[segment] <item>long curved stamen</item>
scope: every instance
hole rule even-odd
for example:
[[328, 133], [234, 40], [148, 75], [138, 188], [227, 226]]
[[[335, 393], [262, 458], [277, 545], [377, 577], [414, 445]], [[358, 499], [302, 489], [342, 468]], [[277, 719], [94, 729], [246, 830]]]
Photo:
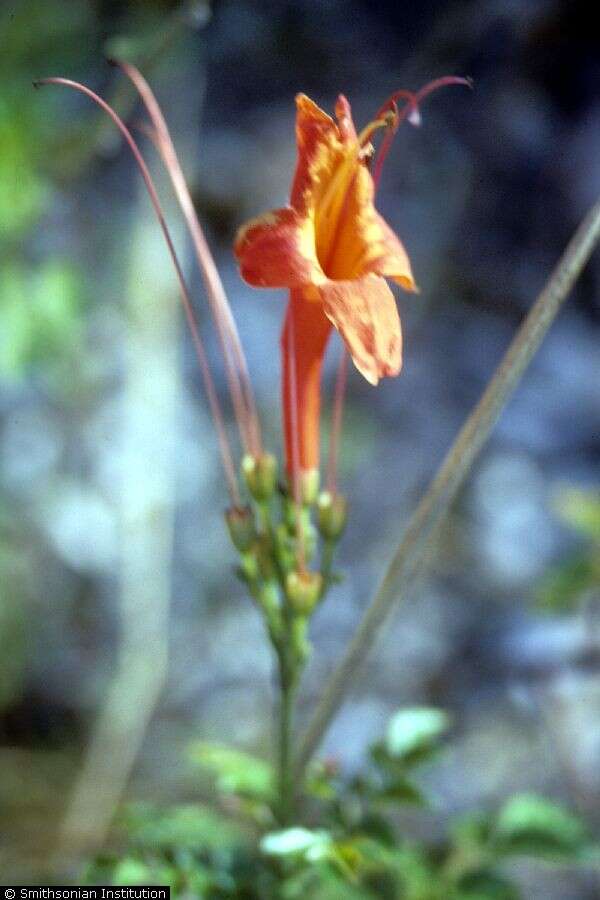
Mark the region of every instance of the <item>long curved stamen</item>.
[[337, 492], [337, 475], [340, 440], [342, 425], [345, 395], [347, 381], [348, 355], [344, 346], [338, 367], [335, 385], [328, 458], [327, 479], [327, 489], [333, 497]]
[[[395, 98], [388, 101], [389, 106], [389, 110], [394, 116], [393, 121], [385, 133], [384, 138], [380, 147], [375, 163], [372, 176], [374, 185], [376, 192], [379, 182], [384, 163], [391, 148], [395, 134], [403, 118], [398, 108]], [[409, 120], [414, 119], [419, 115], [417, 106], [413, 95], [409, 92], [402, 92], [407, 94], [409, 99], [403, 111]], [[405, 111], [410, 109], [410, 113]]]
[[78, 82], [59, 77], [51, 77], [34, 81], [34, 86], [53, 85], [66, 86], [82, 93], [90, 98], [108, 114], [125, 139], [139, 168], [166, 242], [177, 276], [185, 313], [203, 378], [211, 411], [218, 437], [225, 474], [231, 499], [234, 506], [242, 506], [233, 459], [226, 432], [222, 413], [201, 337], [187, 286], [151, 175], [139, 148], [130, 131], [110, 105], [88, 87]]
[[362, 129], [357, 138], [357, 142], [360, 148], [363, 148], [365, 144], [369, 141], [374, 132], [375, 133], [379, 129], [388, 127], [393, 123], [386, 111], [382, 116], [378, 115], [375, 119]]
[[259, 421], [246, 362], [237, 330], [224, 288], [194, 207], [166, 122], [155, 96], [146, 80], [136, 67], [118, 60], [109, 60], [113, 64], [118, 66], [136, 87], [153, 124], [155, 131], [152, 137], [169, 175], [193, 242], [199, 267], [203, 277], [225, 364], [227, 381], [242, 442], [246, 451], [257, 458], [262, 452], [262, 441]]
[[[472, 88], [473, 84], [471, 79], [458, 76], [443, 76], [428, 83], [416, 93], [402, 89], [395, 92], [389, 97], [377, 113], [377, 118], [382, 117], [386, 112], [395, 111], [395, 119], [386, 134], [375, 163], [373, 171], [373, 179], [376, 189], [379, 183], [384, 162], [388, 154], [395, 135], [403, 121], [407, 119], [414, 124], [420, 124], [420, 105], [427, 96], [441, 88], [452, 85], [462, 85]], [[399, 111], [396, 103], [399, 99], [406, 100], [405, 106]]]
[[473, 81], [470, 77], [452, 76], [443, 76], [428, 83], [416, 93], [416, 98], [417, 106], [421, 103], [423, 99], [432, 93], [443, 87], [454, 85], [468, 86], [471, 90], [473, 87]]
[[[413, 92], [405, 89], [401, 89], [391, 94], [379, 110], [377, 114], [377, 118], [381, 118], [389, 111], [393, 111], [395, 115], [393, 126], [395, 132], [405, 117], [410, 117], [418, 114], [418, 104], [417, 95]], [[406, 104], [401, 113], [398, 111], [397, 100], [405, 100]]]

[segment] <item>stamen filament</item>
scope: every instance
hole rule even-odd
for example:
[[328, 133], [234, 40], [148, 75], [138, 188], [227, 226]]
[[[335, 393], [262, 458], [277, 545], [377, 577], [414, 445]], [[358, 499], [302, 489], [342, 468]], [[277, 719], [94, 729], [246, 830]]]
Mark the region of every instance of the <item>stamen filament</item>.
[[357, 138], [357, 143], [361, 149], [370, 139], [373, 133], [379, 129], [389, 127], [391, 123], [389, 115], [382, 115], [384, 116], [379, 116], [362, 129]]
[[335, 386], [328, 457], [327, 480], [327, 489], [333, 497], [337, 491], [337, 477], [339, 453], [347, 379], [348, 355], [343, 346], [337, 372]]
[[417, 106], [430, 94], [443, 87], [454, 85], [468, 86], [471, 90], [473, 87], [473, 81], [470, 77], [452, 76], [443, 76], [428, 83], [416, 93], [416, 99]]
[[190, 233], [203, 279], [222, 350], [229, 389], [240, 434], [245, 451], [256, 458], [262, 454], [262, 442], [260, 425], [250, 379], [245, 358], [235, 323], [221, 279], [197, 215], [165, 120], [154, 94], [146, 80], [137, 68], [125, 62], [115, 60], [114, 62], [134, 84], [151, 119], [155, 130], [151, 136], [167, 170]]
[[186, 317], [204, 382], [208, 400], [216, 429], [229, 493], [234, 506], [241, 506], [241, 501], [236, 472], [219, 402], [195, 316], [189, 292], [152, 178], [138, 145], [124, 122], [106, 101], [88, 87], [78, 82], [63, 77], [50, 77], [34, 81], [34, 86], [57, 85], [69, 87], [86, 95], [106, 112], [120, 131], [127, 143], [139, 168], [166, 242], [176, 273]]
[[[428, 83], [416, 93], [401, 89], [392, 94], [379, 110], [377, 118], [383, 116], [387, 110], [395, 113], [394, 120], [386, 134], [380, 149], [375, 163], [372, 177], [376, 189], [377, 189], [385, 160], [388, 154], [395, 135], [403, 121], [407, 119], [418, 125], [420, 121], [420, 104], [428, 96], [440, 88], [452, 85], [462, 85], [472, 88], [473, 84], [471, 79], [458, 76], [443, 76]], [[406, 101], [405, 106], [399, 111], [396, 104], [400, 98]]]

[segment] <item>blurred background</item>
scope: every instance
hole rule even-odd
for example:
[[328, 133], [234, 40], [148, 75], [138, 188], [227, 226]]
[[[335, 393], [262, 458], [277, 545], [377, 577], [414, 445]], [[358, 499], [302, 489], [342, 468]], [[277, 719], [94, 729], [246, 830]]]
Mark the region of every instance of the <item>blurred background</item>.
[[[572, 0], [492, 0], [372, 4], [355, 0], [218, 0], [213, 2], [6, 0], [0, 8], [0, 873], [4, 881], [34, 879], [69, 804], [91, 800], [81, 774], [96, 765], [96, 790], [110, 802], [127, 780], [127, 796], [169, 801], [195, 796], [185, 748], [198, 736], [267, 754], [271, 738], [271, 660], [260, 619], [231, 570], [234, 557], [222, 519], [226, 493], [200, 376], [183, 322], [172, 268], [132, 159], [113, 128], [87, 100], [62, 88], [31, 89], [32, 78], [56, 74], [82, 80], [108, 98], [132, 124], [142, 117], [134, 96], [104, 56], [120, 56], [140, 65], [163, 106], [238, 322], [270, 447], [280, 449], [278, 337], [286, 294], [251, 290], [238, 276], [231, 248], [235, 229], [247, 218], [285, 203], [295, 160], [293, 94], [302, 90], [330, 110], [339, 91], [350, 98], [358, 125], [366, 123], [389, 94], [445, 74], [470, 75], [476, 90], [447, 89], [426, 102], [422, 128], [402, 127], [386, 166], [377, 205], [406, 245], [422, 294], [398, 296], [405, 339], [404, 373], [375, 390], [351, 373], [340, 477], [352, 510], [339, 561], [347, 576], [313, 621], [314, 652], [301, 699], [305, 718], [360, 616], [409, 515], [576, 226], [600, 192], [600, 53], [588, 3]], [[600, 256], [596, 253], [494, 432], [438, 542], [427, 576], [410, 592], [326, 738], [324, 750], [351, 773], [396, 708], [431, 703], [453, 713], [452, 745], [427, 776], [438, 803], [426, 826], [430, 833], [457, 810], [495, 803], [515, 790], [535, 790], [560, 799], [600, 828], [600, 607], [599, 602]], [[151, 146], [144, 142], [189, 276], [220, 391], [226, 398], [223, 370], [190, 248]], [[518, 874], [527, 897], [595, 897], [590, 878], [523, 866]], [[339, 346], [332, 341], [326, 388], [331, 394]]]

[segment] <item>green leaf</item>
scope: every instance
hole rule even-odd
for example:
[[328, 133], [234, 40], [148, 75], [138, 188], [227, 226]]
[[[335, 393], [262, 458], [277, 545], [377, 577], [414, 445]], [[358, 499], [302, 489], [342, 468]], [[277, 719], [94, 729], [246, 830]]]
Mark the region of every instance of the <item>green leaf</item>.
[[358, 846], [364, 861], [364, 877], [368, 878], [369, 884], [381, 878], [387, 879], [391, 878], [396, 889], [392, 895], [388, 892], [385, 896], [396, 896], [405, 900], [445, 900], [450, 894], [446, 891], [441, 893], [439, 876], [428, 858], [424, 847], [404, 844], [398, 847], [390, 847], [371, 839], [358, 840]]
[[479, 871], [470, 873], [459, 880], [457, 900], [519, 900], [520, 894], [513, 885], [504, 878], [493, 871], [488, 869], [483, 869]]
[[114, 868], [112, 876], [113, 884], [128, 886], [151, 884], [154, 877], [150, 867], [145, 863], [139, 860], [131, 858], [125, 858], [117, 863]]
[[574, 855], [586, 844], [586, 829], [579, 819], [554, 802], [533, 794], [523, 794], [511, 798], [499, 812], [495, 826], [495, 838], [500, 848], [507, 852], [521, 852], [536, 855]]
[[331, 835], [325, 831], [315, 831], [300, 827], [295, 827], [275, 832], [271, 832], [263, 837], [260, 844], [261, 849], [265, 854], [273, 856], [285, 856], [300, 855], [314, 862], [327, 856], [332, 844]]
[[367, 811], [362, 817], [360, 824], [360, 832], [362, 836], [373, 840], [382, 845], [393, 847], [397, 845], [397, 835], [396, 830], [387, 816], [378, 813], [373, 811]]
[[139, 803], [131, 806], [125, 811], [124, 824], [132, 841], [140, 847], [153, 851], [161, 850], [167, 851], [188, 849], [194, 851], [210, 851], [228, 849], [235, 849], [245, 844], [247, 839], [242, 829], [230, 820], [207, 808], [199, 805], [180, 805], [164, 811], [151, 804]]
[[273, 801], [273, 773], [271, 765], [263, 760], [241, 751], [222, 745], [196, 741], [190, 748], [190, 757], [193, 762], [211, 771], [215, 777], [217, 791], [223, 794], [234, 794], [269, 803]]
[[390, 756], [396, 759], [401, 759], [405, 762], [420, 760], [435, 749], [441, 737], [446, 733], [450, 726], [449, 718], [446, 713], [439, 709], [424, 707], [403, 709], [396, 713], [389, 722], [385, 739], [385, 748]]
[[405, 777], [400, 776], [398, 777], [393, 777], [382, 786], [380, 790], [374, 793], [374, 799], [381, 802], [392, 803], [403, 803], [414, 804], [420, 806], [426, 806], [428, 802], [426, 797], [422, 790], [413, 782]]
[[370, 890], [364, 890], [350, 883], [329, 865], [322, 863], [297, 873], [286, 879], [281, 888], [281, 900], [375, 900], [375, 896]]
[[479, 812], [470, 812], [456, 820], [452, 825], [450, 831], [451, 840], [454, 845], [470, 855], [474, 852], [489, 847], [490, 837], [493, 825], [489, 815]]
[[312, 869], [326, 863], [345, 878], [348, 883], [355, 884], [357, 880], [357, 874], [362, 862], [362, 856], [355, 841], [350, 839], [346, 840], [334, 841], [329, 832], [322, 830], [310, 830], [299, 826], [265, 835], [261, 842], [261, 850], [267, 855], [279, 857], [294, 858], [308, 864]]

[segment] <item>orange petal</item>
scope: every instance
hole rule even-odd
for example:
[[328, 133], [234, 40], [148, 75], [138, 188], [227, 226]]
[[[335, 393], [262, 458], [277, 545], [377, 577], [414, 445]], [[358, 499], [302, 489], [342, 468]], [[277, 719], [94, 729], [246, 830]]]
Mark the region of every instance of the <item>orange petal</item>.
[[359, 278], [371, 273], [395, 279], [406, 291], [417, 291], [407, 253], [397, 236], [374, 207], [374, 187], [372, 177], [363, 163], [357, 167], [353, 180], [347, 190], [344, 208], [340, 215], [336, 235], [332, 242], [334, 248], [329, 260], [324, 267], [328, 277], [344, 279]]
[[296, 124], [296, 134], [298, 154], [298, 160], [291, 192], [291, 205], [300, 212], [306, 213], [315, 209], [339, 164], [345, 156], [344, 145], [339, 127], [334, 120], [304, 94], [298, 94], [296, 98], [297, 113]]
[[318, 288], [325, 314], [340, 333], [357, 368], [371, 384], [376, 384], [381, 377], [398, 375], [402, 364], [402, 343], [400, 322], [393, 294], [383, 278], [370, 274], [356, 281], [330, 281]]
[[361, 260], [360, 269], [360, 275], [371, 273], [393, 279], [406, 291], [418, 293], [418, 288], [413, 277], [410, 261], [403, 245], [395, 233], [383, 218], [376, 210], [372, 210], [366, 217], [370, 220], [367, 226], [367, 232], [370, 236], [369, 248]]
[[340, 94], [336, 102], [335, 111], [337, 121], [341, 136], [346, 142], [356, 141], [357, 137], [355, 127], [353, 122], [350, 103], [344, 95]]
[[[293, 474], [295, 456], [301, 470], [308, 470], [319, 467], [321, 370], [328, 339], [332, 329], [331, 323], [325, 315], [321, 304], [313, 302], [312, 296], [304, 288], [291, 292], [282, 338], [283, 364], [282, 393], [287, 472]], [[293, 404], [294, 395], [296, 399], [296, 409]]]
[[310, 218], [304, 217], [291, 208], [287, 207], [267, 213], [247, 223], [238, 233], [234, 246], [234, 252], [239, 262], [242, 276], [246, 282], [256, 287], [293, 287], [323, 281], [324, 277], [316, 257], [314, 227]]

